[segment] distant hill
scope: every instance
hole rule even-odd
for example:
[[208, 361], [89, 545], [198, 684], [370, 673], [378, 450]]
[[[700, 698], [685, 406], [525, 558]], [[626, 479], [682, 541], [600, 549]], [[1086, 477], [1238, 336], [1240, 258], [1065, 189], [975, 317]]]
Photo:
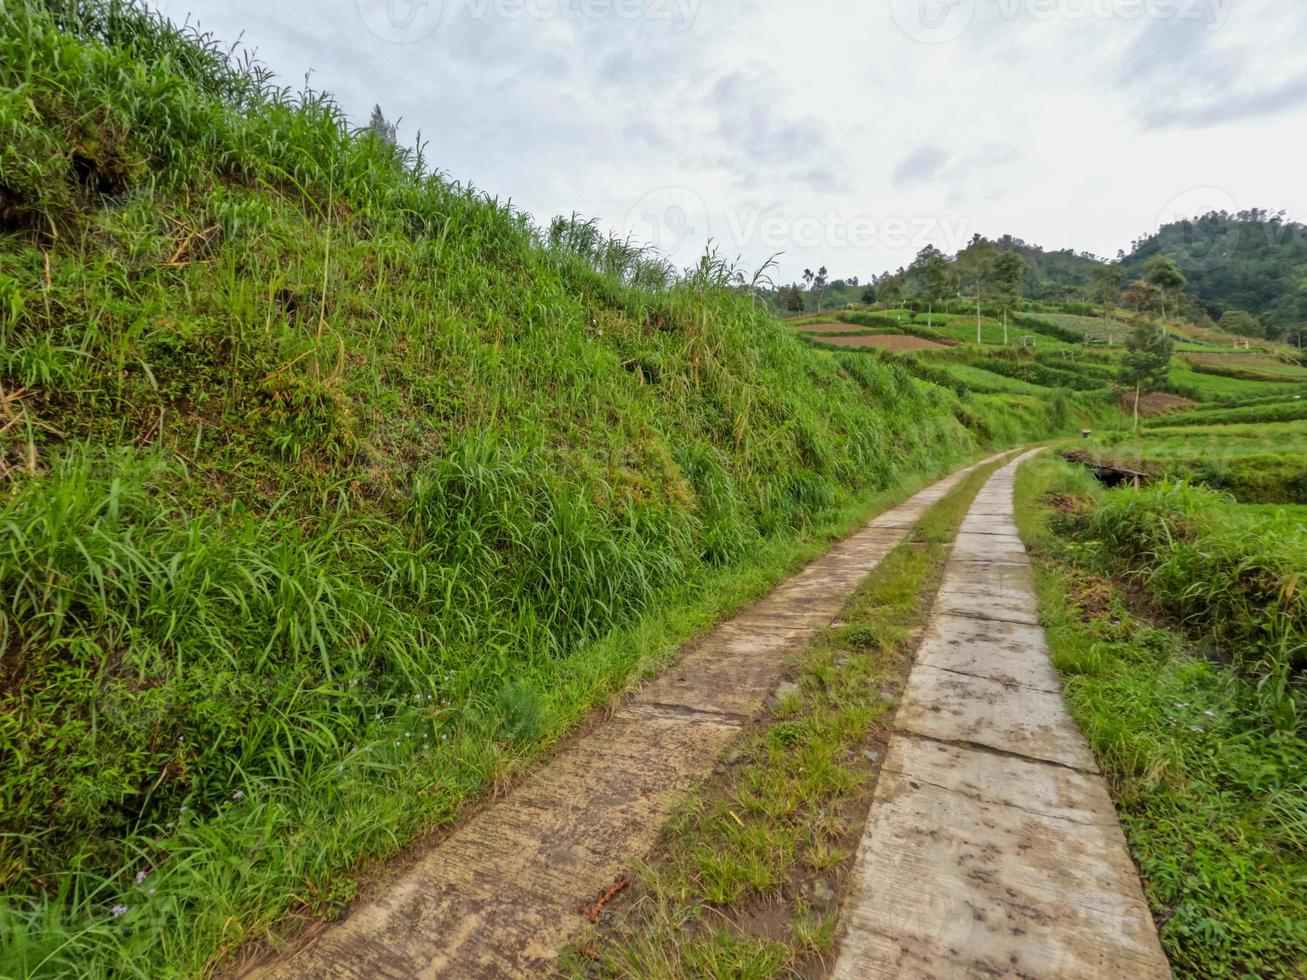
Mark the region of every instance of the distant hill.
[[1026, 299], [1057, 302], [1083, 301], [1087, 299], [1094, 271], [1104, 265], [1105, 261], [1087, 252], [1076, 252], [1071, 249], [1050, 251], [1011, 235], [1005, 235], [994, 242], [1001, 251], [1015, 251], [1022, 255], [1029, 268], [1023, 291]]
[[1163, 253], [1176, 261], [1188, 279], [1188, 291], [1197, 297], [1215, 320], [1231, 309], [1247, 311], [1259, 318], [1269, 337], [1284, 337], [1307, 326], [1307, 226], [1287, 220], [1282, 213], [1254, 210], [1236, 213], [1215, 212], [1163, 226], [1158, 232], [1136, 241], [1122, 265], [1128, 277], [1138, 277], [1152, 258]]

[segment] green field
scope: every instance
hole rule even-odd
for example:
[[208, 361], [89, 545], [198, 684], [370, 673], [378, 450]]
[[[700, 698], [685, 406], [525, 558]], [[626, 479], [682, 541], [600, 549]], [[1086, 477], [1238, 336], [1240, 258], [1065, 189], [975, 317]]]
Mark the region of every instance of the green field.
[[1122, 320], [1110, 321], [1102, 317], [1088, 317], [1079, 315], [1048, 313], [1039, 313], [1034, 315], [1035, 319], [1047, 322], [1059, 327], [1114, 346], [1121, 346], [1130, 330], [1129, 324]]

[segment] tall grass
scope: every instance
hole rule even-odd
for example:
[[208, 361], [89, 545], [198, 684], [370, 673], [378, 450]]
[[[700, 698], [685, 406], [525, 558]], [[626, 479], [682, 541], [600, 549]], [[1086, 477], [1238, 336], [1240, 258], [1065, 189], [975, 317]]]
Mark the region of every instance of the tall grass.
[[1282, 516], [1237, 513], [1226, 495], [1184, 482], [1164, 481], [1144, 491], [1118, 491], [1107, 495], [1087, 520], [1083, 534], [1096, 541], [1121, 572], [1144, 587], [1150, 600], [1214, 643], [1249, 674], [1259, 679], [1266, 695], [1267, 721], [1290, 730], [1302, 724], [1302, 705], [1297, 703], [1303, 670], [1307, 665], [1307, 593], [1301, 588], [1307, 541], [1302, 525]]

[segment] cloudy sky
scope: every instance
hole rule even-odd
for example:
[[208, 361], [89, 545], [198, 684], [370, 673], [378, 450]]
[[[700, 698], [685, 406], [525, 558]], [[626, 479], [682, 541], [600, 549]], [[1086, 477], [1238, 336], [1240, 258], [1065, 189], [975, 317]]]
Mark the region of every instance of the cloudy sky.
[[710, 238], [748, 265], [781, 251], [783, 279], [823, 262], [835, 276], [867, 276], [906, 263], [926, 241], [953, 252], [976, 231], [1111, 256], [1165, 220], [1209, 210], [1261, 207], [1307, 217], [1303, 161], [1307, 114], [1307, 5], [1297, 0], [296, 0], [154, 0], [165, 13], [251, 47], [288, 84], [326, 88], [361, 124], [375, 102], [401, 123], [405, 142], [422, 132], [433, 165], [544, 220], [575, 211], [691, 262]]

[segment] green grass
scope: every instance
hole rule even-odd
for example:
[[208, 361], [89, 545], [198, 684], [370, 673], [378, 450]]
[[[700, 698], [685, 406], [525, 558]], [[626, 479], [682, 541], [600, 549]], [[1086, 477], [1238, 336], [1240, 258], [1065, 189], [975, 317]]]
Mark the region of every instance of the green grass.
[[1035, 319], [1047, 322], [1062, 329], [1069, 330], [1077, 334], [1117, 346], [1122, 346], [1130, 328], [1128, 324], [1119, 319], [1110, 322], [1105, 318], [1070, 314], [1040, 313], [1035, 315]]
[[888, 732], [886, 717], [901, 690], [920, 628], [926, 621], [954, 534], [974, 497], [1001, 462], [975, 472], [927, 514], [914, 532], [869, 575], [841, 615], [841, 622], [797, 656], [787, 672], [795, 686], [735, 746], [723, 773], [688, 801], [664, 829], [651, 864], [642, 867], [638, 887], [608, 908], [600, 928], [572, 946], [564, 958], [566, 972], [575, 977], [776, 977], [814, 974], [827, 959], [837, 934], [837, 896], [844, 888], [858, 844]]
[[1241, 648], [1214, 644], [1205, 620], [1191, 619], [1189, 632], [1166, 624], [1175, 594], [1163, 583], [1140, 584], [1128, 574], [1133, 567], [1097, 537], [1118, 522], [1107, 517], [1072, 520], [1047, 505], [1049, 492], [1092, 509], [1103, 494], [1084, 473], [1052, 460], [1040, 460], [1024, 466], [1018, 478], [1019, 524], [1038, 562], [1041, 605], [1055, 664], [1063, 675], [1068, 703], [1107, 776], [1166, 949], [1179, 978], [1301, 977], [1307, 960], [1307, 798], [1302, 791], [1307, 745], [1301, 726], [1283, 715], [1283, 701], [1252, 677], [1233, 669], [1224, 658]]
[[1238, 353], [1216, 355], [1208, 354], [1184, 359], [1198, 372], [1250, 380], [1277, 381], [1307, 383], [1307, 370], [1299, 363], [1291, 363], [1258, 351], [1247, 351]]
[[1277, 400], [1257, 399], [1248, 404], [1231, 407], [1221, 406], [1209, 406], [1201, 410], [1146, 420], [1143, 424], [1146, 428], [1176, 431], [1182, 428], [1221, 427], [1243, 424], [1264, 424], [1287, 423], [1307, 420], [1307, 396], [1283, 396]]
[[1307, 523], [1307, 504], [1293, 504], [1271, 503], [1269, 504], [1245, 504], [1241, 506], [1242, 512], [1260, 517], [1268, 516], [1278, 519], [1282, 518], [1286, 520], [1303, 524]]
[[1262, 397], [1277, 396], [1283, 399], [1290, 399], [1297, 395], [1307, 394], [1307, 388], [1272, 380], [1254, 380], [1199, 372], [1178, 358], [1174, 363], [1170, 375], [1172, 391], [1205, 402], [1241, 402]]
[[1125, 433], [1105, 434], [1082, 446], [1102, 461], [1159, 476], [1190, 479], [1230, 493], [1243, 503], [1307, 503], [1307, 420], [1298, 422], [1163, 429], [1136, 438]]
[[969, 390], [987, 394], [1007, 393], [1051, 396], [1053, 389], [1010, 377], [967, 364], [937, 360], [931, 362], [950, 378], [962, 382]]
[[[934, 314], [934, 331], [954, 340], [975, 346], [977, 337], [976, 316], [962, 314]], [[1008, 328], [1008, 346], [1015, 346], [1018, 338], [1032, 337], [1037, 350], [1061, 350], [1072, 346], [1055, 338], [1040, 334], [1013, 321]], [[981, 345], [1004, 347], [1004, 333], [1001, 321], [988, 317], [981, 317]], [[916, 321], [919, 325], [925, 326], [928, 318], [923, 314], [918, 314]]]

